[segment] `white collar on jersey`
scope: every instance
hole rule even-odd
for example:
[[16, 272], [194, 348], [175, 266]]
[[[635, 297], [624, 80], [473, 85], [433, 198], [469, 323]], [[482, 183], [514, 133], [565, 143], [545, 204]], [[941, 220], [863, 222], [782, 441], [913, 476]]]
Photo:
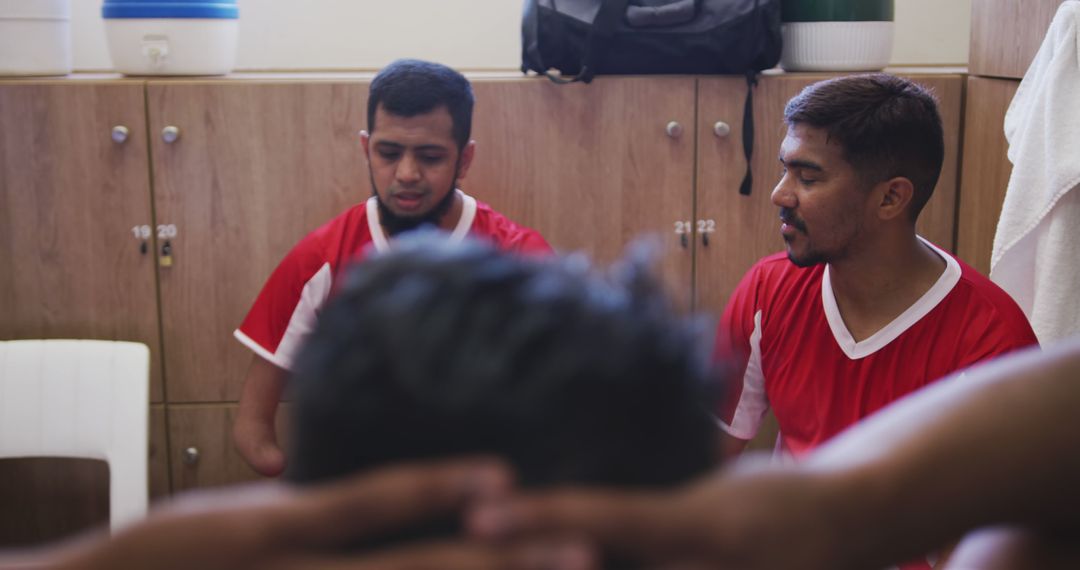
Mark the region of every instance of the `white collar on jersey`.
[[918, 300], [891, 322], [871, 336], [859, 342], [855, 341], [844, 323], [839, 311], [831, 284], [830, 269], [826, 264], [822, 279], [822, 303], [829, 326], [837, 343], [849, 359], [856, 360], [869, 356], [887, 345], [919, 321], [942, 301], [961, 279], [961, 269], [958, 262], [952, 257], [920, 236], [916, 236], [946, 262], [946, 268], [934, 285]]
[[[387, 252], [390, 247], [388, 238], [381, 227], [377, 198], [373, 196], [366, 201], [366, 212], [369, 229], [376, 251], [381, 252]], [[465, 194], [459, 189], [454, 189], [462, 197], [463, 205], [462, 211], [457, 224], [451, 234], [449, 239], [453, 242], [460, 242], [468, 233], [474, 221], [477, 209], [477, 202], [474, 198]]]

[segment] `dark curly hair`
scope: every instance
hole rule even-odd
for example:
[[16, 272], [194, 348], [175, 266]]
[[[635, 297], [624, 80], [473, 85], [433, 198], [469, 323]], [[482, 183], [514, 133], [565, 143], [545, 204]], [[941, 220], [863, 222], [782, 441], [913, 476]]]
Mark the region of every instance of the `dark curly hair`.
[[441, 232], [422, 231], [397, 239], [394, 252], [371, 258], [350, 269], [299, 355], [291, 385], [294, 403], [287, 478], [296, 482], [318, 482], [390, 462], [480, 453], [500, 456], [516, 468], [522, 485], [535, 486], [563, 483], [645, 486], [676, 484], [712, 468], [718, 459], [719, 433], [712, 414], [719, 376], [708, 355], [707, 324], [679, 316], [641, 260], [630, 258], [606, 275], [598, 275], [582, 257], [525, 258], [502, 252], [483, 242], [450, 243]]

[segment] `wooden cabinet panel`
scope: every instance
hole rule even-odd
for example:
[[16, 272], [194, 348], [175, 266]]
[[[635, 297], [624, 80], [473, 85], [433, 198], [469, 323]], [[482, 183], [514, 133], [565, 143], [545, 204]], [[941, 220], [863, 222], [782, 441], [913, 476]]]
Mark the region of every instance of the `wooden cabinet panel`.
[[[726, 300], [745, 272], [758, 259], [783, 247], [778, 232], [776, 208], [771, 204], [770, 195], [779, 171], [776, 165], [779, 143], [783, 137], [782, 109], [785, 102], [807, 80], [797, 84], [773, 78], [763, 78], [753, 93], [755, 141], [751, 160], [754, 178], [750, 196], [740, 195], [739, 188], [746, 170], [742, 139], [742, 114], [747, 90], [745, 79], [702, 79], [698, 95], [699, 115], [699, 141], [697, 203], [697, 218], [716, 221], [716, 232], [710, 236], [710, 245], [705, 247], [699, 235], [695, 241], [697, 249], [695, 275], [695, 309], [719, 316]], [[719, 139], [712, 131], [717, 120], [725, 120], [733, 130], [727, 138]]]
[[[0, 339], [37, 338], [77, 338], [139, 341], [148, 345], [152, 352], [150, 400], [163, 400], [153, 255], [139, 252], [141, 242], [132, 229], [152, 225], [145, 129], [144, 92], [140, 82], [112, 81], [106, 83], [0, 82], [0, 269]], [[126, 126], [129, 135], [123, 144], [112, 141], [113, 126]]]
[[932, 197], [919, 216], [917, 227], [919, 234], [944, 249], [955, 253], [955, 234], [959, 173], [961, 129], [963, 116], [964, 78], [959, 75], [936, 76], [932, 75], [910, 76], [910, 78], [932, 90], [938, 99], [944, 130], [945, 156], [940, 176]]
[[[627, 243], [642, 235], [655, 235], [662, 247], [662, 270], [670, 287], [687, 306], [692, 262], [689, 238], [685, 248], [674, 232], [676, 221], [691, 221], [693, 208], [694, 110], [695, 79], [683, 77], [596, 78], [591, 84], [555, 85], [545, 79], [474, 82], [477, 103], [472, 134], [478, 144], [476, 159], [463, 188], [515, 220], [539, 230], [558, 251], [585, 251], [595, 260], [606, 264], [619, 257]], [[676, 121], [682, 135], [669, 137], [667, 126]]]
[[[236, 451], [232, 443], [231, 430], [238, 406], [230, 404], [170, 405], [168, 412], [172, 482], [174, 493], [194, 488], [218, 486], [259, 479], [259, 475], [246, 464]], [[289, 406], [283, 404], [277, 417], [279, 440], [284, 446]]]
[[166, 416], [164, 406], [157, 405], [150, 408], [149, 417], [149, 443], [148, 458], [149, 496], [151, 501], [168, 497], [170, 493], [169, 471], [168, 458], [169, 458]]
[[[762, 77], [754, 95], [754, 115], [755, 139], [752, 161], [754, 182], [751, 194], [745, 197], [737, 192], [746, 166], [741, 154], [741, 125], [732, 131], [733, 147], [717, 152], [709, 146], [717, 144], [712, 134], [713, 115], [736, 112], [731, 106], [738, 105], [737, 116], [741, 117], [742, 96], [730, 101], [732, 86], [725, 89], [713, 85], [714, 79], [703, 79], [699, 97], [699, 141], [697, 218], [716, 220], [715, 244], [704, 248], [698, 238], [695, 297], [697, 309], [718, 315], [743, 274], [761, 257], [784, 249], [780, 236], [777, 208], [771, 203], [770, 194], [782, 171], [776, 156], [786, 131], [783, 121], [783, 110], [788, 100], [809, 84], [831, 76], [820, 74], [785, 74]], [[920, 234], [946, 249], [953, 248], [958, 153], [963, 87], [961, 75], [927, 75], [907, 76], [932, 89], [939, 99], [945, 134], [946, 153], [941, 175], [933, 196], [922, 213], [917, 227]]]
[[1006, 111], [1020, 83], [1015, 80], [969, 77], [968, 81], [961, 184], [957, 228], [957, 254], [985, 276], [989, 274], [993, 241], [1012, 167], [1007, 157], [1008, 145], [1004, 135], [1003, 124]]
[[[151, 82], [147, 88], [158, 224], [175, 226], [171, 267], [161, 267], [161, 303], [169, 402], [236, 400], [252, 353], [231, 337], [271, 271], [299, 238], [370, 194], [369, 179], [357, 132], [366, 124], [366, 85], [358, 83]], [[179, 127], [180, 137], [170, 145], [160, 135], [166, 126]]]
[[174, 490], [178, 492], [192, 488], [216, 486], [258, 479], [259, 475], [248, 467], [234, 449], [231, 437], [231, 427], [235, 417], [236, 405], [200, 405], [196, 406], [169, 406], [170, 441], [170, 460]]
[[1040, 46], [1058, 8], [1064, 0], [972, 0], [972, 10], [969, 72], [976, 75], [1021, 79], [1025, 74]]

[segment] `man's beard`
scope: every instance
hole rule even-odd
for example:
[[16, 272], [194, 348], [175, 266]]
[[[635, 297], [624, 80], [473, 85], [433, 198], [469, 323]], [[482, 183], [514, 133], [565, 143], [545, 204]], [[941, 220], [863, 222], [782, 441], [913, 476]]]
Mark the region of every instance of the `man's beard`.
[[811, 251], [800, 257], [795, 257], [789, 249], [787, 256], [789, 261], [798, 267], [805, 268], [828, 262], [825, 256], [819, 253]]
[[[371, 180], [372, 192], [376, 199], [381, 224], [388, 236], [393, 236], [427, 226], [439, 227], [442, 220], [453, 205], [456, 194], [454, 182], [450, 189], [444, 196], [431, 210], [416, 216], [401, 216], [391, 211], [384, 203], [376, 190], [373, 176]], [[456, 171], [453, 181], [458, 180]]]
[[381, 224], [388, 235], [393, 236], [427, 226], [439, 227], [442, 219], [453, 205], [456, 193], [452, 188], [430, 211], [417, 216], [400, 216], [391, 211], [384, 203], [376, 192], [372, 191], [376, 198]]
[[[790, 249], [788, 249], [787, 256], [790, 262], [799, 267], [808, 267], [827, 262], [829, 260], [822, 253], [809, 250], [799, 257], [794, 256]], [[790, 209], [781, 207], [779, 216], [782, 221], [796, 229], [808, 238], [808, 234], [805, 222], [796, 216]], [[786, 243], [791, 240], [785, 235], [783, 238]]]

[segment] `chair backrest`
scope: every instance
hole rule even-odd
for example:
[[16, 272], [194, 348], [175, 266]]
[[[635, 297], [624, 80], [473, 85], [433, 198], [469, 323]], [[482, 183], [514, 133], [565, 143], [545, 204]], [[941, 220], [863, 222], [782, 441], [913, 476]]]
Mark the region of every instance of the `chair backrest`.
[[144, 344], [129, 342], [85, 340], [19, 340], [0, 342], [0, 457], [69, 457], [101, 459], [108, 463], [110, 483], [110, 526], [113, 531], [144, 516], [147, 511], [149, 350]]

